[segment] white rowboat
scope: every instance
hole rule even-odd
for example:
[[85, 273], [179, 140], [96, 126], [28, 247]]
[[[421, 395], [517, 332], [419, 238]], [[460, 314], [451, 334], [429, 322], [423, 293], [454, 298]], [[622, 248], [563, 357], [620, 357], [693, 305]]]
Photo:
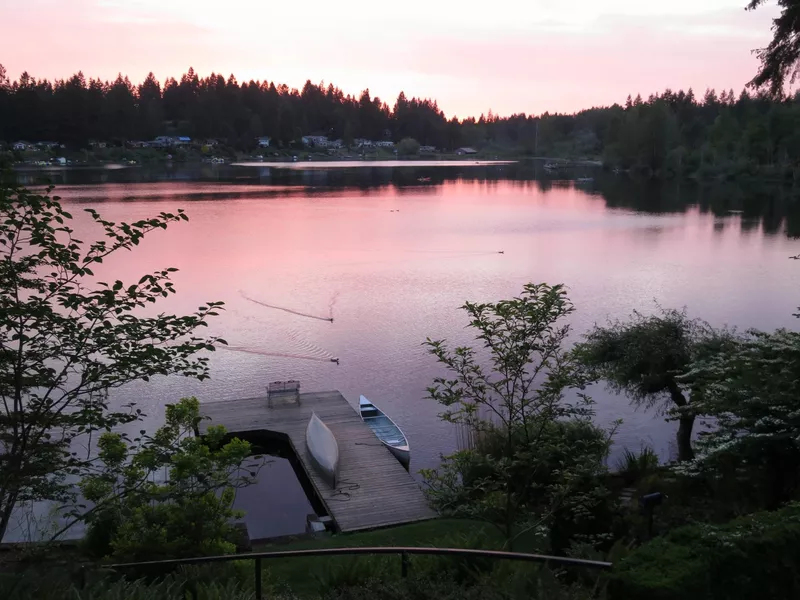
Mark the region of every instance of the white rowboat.
[[331, 487], [335, 488], [338, 481], [339, 453], [338, 443], [333, 433], [329, 428], [313, 411], [306, 430], [306, 445], [314, 465], [322, 477]]
[[392, 453], [408, 471], [410, 460], [410, 448], [406, 436], [394, 422], [364, 396], [361, 394], [359, 405], [362, 420], [371, 428], [377, 437]]

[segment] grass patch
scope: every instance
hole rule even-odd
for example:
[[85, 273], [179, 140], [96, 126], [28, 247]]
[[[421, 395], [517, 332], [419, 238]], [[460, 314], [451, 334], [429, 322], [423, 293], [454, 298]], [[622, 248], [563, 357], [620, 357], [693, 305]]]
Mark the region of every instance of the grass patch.
[[[322, 548], [384, 546], [450, 547], [480, 549], [502, 549], [503, 539], [498, 530], [486, 523], [459, 519], [435, 519], [418, 523], [370, 531], [336, 535], [331, 537], [312, 540], [302, 540], [279, 544], [263, 544], [254, 546], [253, 552], [285, 551]], [[268, 560], [264, 562], [265, 579], [273, 589], [289, 588], [299, 595], [335, 588], [344, 583], [351, 585], [377, 577], [383, 580], [401, 578], [401, 560], [399, 556], [386, 555], [380, 556], [307, 557]], [[452, 563], [452, 569], [459, 570], [465, 567], [458, 564], [459, 560], [442, 557], [411, 556], [410, 561], [410, 573], [445, 567], [445, 563]], [[521, 552], [538, 550], [531, 545], [520, 544], [515, 550]]]

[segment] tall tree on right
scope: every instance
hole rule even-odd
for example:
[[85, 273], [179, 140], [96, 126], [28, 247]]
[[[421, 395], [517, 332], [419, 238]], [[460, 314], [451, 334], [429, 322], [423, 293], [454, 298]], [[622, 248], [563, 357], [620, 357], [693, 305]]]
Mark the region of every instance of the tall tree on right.
[[800, 370], [800, 333], [780, 328], [773, 332], [749, 331], [732, 343], [702, 357], [693, 364], [689, 376], [695, 386], [703, 386], [702, 398], [693, 401], [695, 412], [714, 417], [714, 427], [702, 435], [698, 442], [698, 458], [687, 472], [745, 483], [761, 494], [767, 509], [773, 510], [794, 499], [800, 486], [800, 413], [797, 409], [800, 386], [797, 375]]
[[[781, 8], [781, 13], [779, 17], [773, 20], [773, 39], [767, 47], [755, 51], [761, 63], [758, 73], [749, 84], [754, 87], [767, 89], [772, 96], [783, 97], [785, 90], [785, 84], [788, 77], [790, 83], [794, 83], [800, 73], [800, 24], [800, 0], [778, 0], [778, 4]], [[750, 0], [746, 10], [753, 10], [759, 7], [766, 0]]]
[[693, 459], [692, 437], [695, 415], [689, 408], [702, 394], [702, 389], [688, 377], [693, 362], [718, 350], [733, 339], [734, 334], [727, 330], [716, 330], [704, 321], [689, 318], [685, 311], [663, 310], [659, 313], [647, 316], [635, 311], [627, 322], [613, 321], [604, 327], [596, 326], [585, 336], [585, 341], [577, 345], [574, 351], [576, 359], [586, 367], [590, 379], [603, 380], [615, 391], [627, 395], [635, 405], [658, 409], [667, 414], [676, 412], [679, 425], [677, 433], [678, 460], [684, 461]]

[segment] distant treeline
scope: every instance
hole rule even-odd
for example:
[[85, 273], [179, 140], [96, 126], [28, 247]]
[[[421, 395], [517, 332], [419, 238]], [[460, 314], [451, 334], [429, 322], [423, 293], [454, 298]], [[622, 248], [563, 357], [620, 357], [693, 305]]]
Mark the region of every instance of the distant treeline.
[[435, 100], [408, 98], [402, 92], [391, 106], [365, 89], [358, 97], [345, 94], [336, 86], [307, 83], [299, 90], [269, 82], [241, 82], [215, 74], [200, 79], [192, 68], [178, 79], [169, 78], [162, 86], [151, 73], [139, 86], [120, 75], [113, 83], [87, 78], [81, 73], [53, 82], [35, 79], [24, 72], [17, 81], [10, 81], [0, 65], [0, 141], [56, 141], [80, 148], [92, 140], [116, 142], [151, 139], [160, 135], [186, 135], [197, 139], [214, 138], [243, 151], [253, 149], [259, 136], [271, 136], [274, 146], [289, 147], [305, 135], [318, 134], [341, 139], [350, 146], [356, 138], [398, 141], [406, 136], [446, 151], [469, 145], [480, 150], [541, 156], [601, 158], [610, 166], [660, 175], [763, 170], [766, 166], [782, 173], [792, 172], [800, 159], [800, 103], [796, 97], [778, 102], [760, 94], [707, 91], [701, 99], [690, 90], [628, 99], [624, 105], [587, 109], [574, 114], [514, 115], [502, 118], [490, 113], [479, 118], [447, 119]]

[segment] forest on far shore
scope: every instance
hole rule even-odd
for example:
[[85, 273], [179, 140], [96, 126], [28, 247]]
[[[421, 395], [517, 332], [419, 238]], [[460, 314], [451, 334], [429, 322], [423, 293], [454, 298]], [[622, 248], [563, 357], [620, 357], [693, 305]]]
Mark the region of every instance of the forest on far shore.
[[13, 82], [0, 64], [0, 141], [56, 141], [72, 148], [84, 148], [94, 139], [118, 145], [134, 140], [149, 140], [161, 135], [183, 135], [198, 139], [216, 139], [240, 151], [254, 150], [258, 137], [269, 136], [278, 149], [297, 146], [304, 135], [324, 135], [352, 147], [358, 138], [375, 141], [409, 138], [447, 152], [463, 146], [510, 155], [601, 159], [607, 166], [657, 176], [771, 173], [793, 179], [800, 154], [800, 98], [775, 99], [763, 93], [706, 90], [701, 97], [692, 90], [655, 93], [646, 98], [629, 96], [623, 104], [585, 109], [574, 114], [511, 115], [503, 118], [492, 113], [468, 118], [447, 118], [434, 99], [408, 98], [402, 91], [392, 105], [364, 90], [359, 96], [347, 95], [336, 86], [307, 82], [301, 90], [267, 81], [238, 82], [235, 77], [212, 74], [202, 79], [191, 68], [178, 79], [170, 77], [162, 84], [151, 74], [138, 85], [121, 75], [112, 83], [86, 77], [81, 73], [53, 82], [24, 73]]

